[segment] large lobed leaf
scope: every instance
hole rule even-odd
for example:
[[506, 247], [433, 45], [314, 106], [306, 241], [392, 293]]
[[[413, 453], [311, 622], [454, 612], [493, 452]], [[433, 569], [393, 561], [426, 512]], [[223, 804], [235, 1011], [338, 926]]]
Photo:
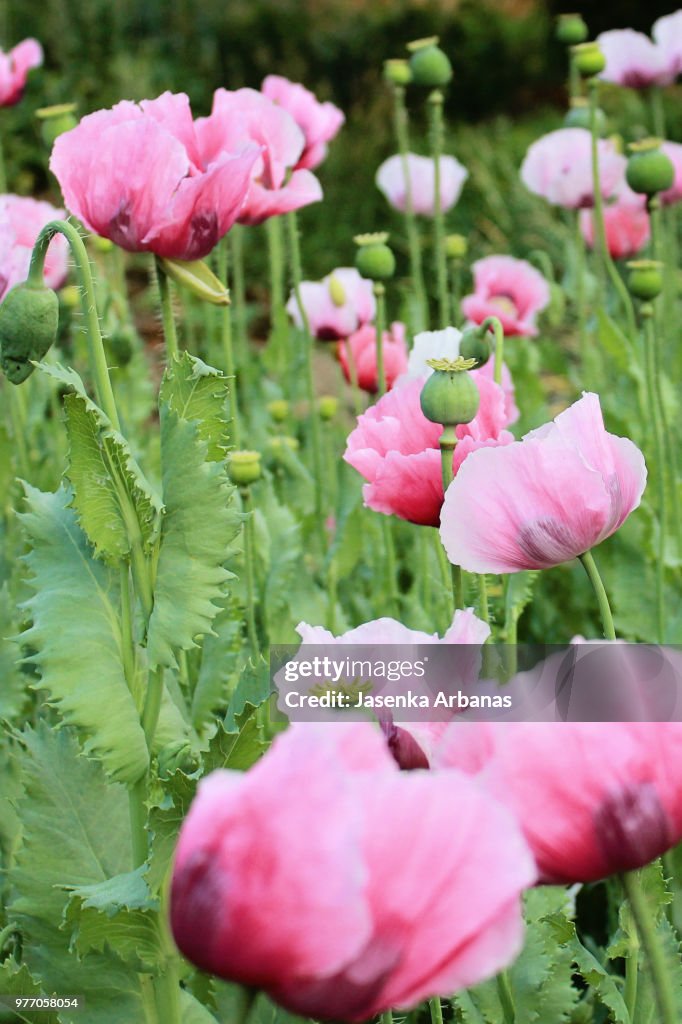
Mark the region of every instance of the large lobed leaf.
[[167, 372], [161, 391], [161, 434], [164, 514], [154, 594], [154, 606], [148, 630], [148, 650], [152, 664], [175, 665], [175, 651], [196, 647], [196, 638], [212, 632], [212, 622], [221, 609], [229, 573], [224, 564], [240, 527], [240, 517], [233, 507], [233, 492], [222, 456], [226, 435], [225, 406], [226, 384], [222, 375], [185, 353]]
[[54, 494], [43, 493], [26, 484], [27, 511], [20, 516], [32, 550], [26, 557], [34, 593], [25, 606], [33, 625], [21, 635], [22, 642], [33, 651], [28, 659], [40, 669], [40, 686], [48, 691], [50, 702], [57, 706], [65, 722], [79, 726], [88, 736], [84, 749], [100, 758], [108, 774], [124, 782], [135, 782], [148, 768], [148, 752], [137, 709], [127, 685], [123, 667], [118, 610], [118, 579], [114, 572], [94, 559], [70, 505], [71, 493], [63, 487]]

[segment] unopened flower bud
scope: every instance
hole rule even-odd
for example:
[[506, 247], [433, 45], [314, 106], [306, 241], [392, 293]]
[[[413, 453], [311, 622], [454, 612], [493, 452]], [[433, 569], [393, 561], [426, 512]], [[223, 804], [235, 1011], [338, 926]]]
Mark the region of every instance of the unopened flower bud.
[[404, 59], [389, 59], [384, 62], [384, 78], [394, 85], [401, 86], [407, 86], [412, 80], [412, 73], [409, 62]]
[[232, 482], [240, 486], [247, 486], [258, 480], [261, 475], [261, 456], [259, 452], [247, 450], [233, 451], [229, 456], [227, 465], [228, 473]]
[[473, 360], [476, 368], [486, 363], [490, 357], [491, 349], [488, 327], [487, 329], [480, 325], [466, 329], [463, 333], [460, 341], [459, 352], [460, 356], [466, 360]]
[[628, 288], [632, 295], [642, 301], [650, 301], [657, 297], [662, 290], [663, 286], [662, 264], [657, 261], [644, 259], [628, 262], [627, 266], [628, 272]]
[[475, 360], [459, 357], [455, 360], [441, 359], [431, 359], [426, 362], [434, 371], [426, 381], [421, 392], [420, 401], [423, 414], [431, 421], [446, 426], [453, 426], [470, 422], [476, 415], [480, 402], [480, 394], [474, 378], [466, 371], [474, 367]]
[[285, 399], [274, 399], [267, 404], [267, 410], [274, 422], [281, 423], [285, 421], [289, 414], [289, 402]]
[[288, 453], [299, 451], [300, 443], [296, 437], [285, 435], [279, 435], [269, 439], [268, 444], [269, 453], [275, 460], [284, 458]]
[[321, 419], [325, 421], [330, 421], [336, 416], [338, 409], [338, 400], [335, 396], [327, 395], [319, 397], [318, 404], [318, 409]]
[[40, 108], [36, 112], [36, 116], [41, 122], [41, 134], [46, 147], [51, 148], [57, 137], [65, 132], [75, 128], [78, 122], [75, 115], [76, 103], [63, 104]]
[[347, 300], [346, 292], [340, 279], [332, 272], [328, 280], [328, 288], [331, 299], [335, 307], [341, 307], [345, 305]]
[[574, 13], [558, 14], [556, 28], [556, 37], [558, 41], [566, 45], [577, 45], [586, 41], [589, 33], [588, 27], [580, 14]]
[[67, 285], [60, 290], [59, 294], [59, 298], [68, 309], [75, 309], [81, 304], [81, 295], [80, 288], [76, 285]]
[[359, 247], [356, 256], [355, 264], [357, 269], [363, 277], [376, 281], [387, 279], [393, 276], [395, 269], [395, 258], [392, 251], [386, 243], [389, 237], [387, 233], [375, 233], [355, 236], [354, 240]]
[[438, 47], [438, 37], [432, 37], [427, 39], [418, 40], [408, 44], [408, 48], [411, 52], [410, 67], [413, 82], [418, 85], [429, 88], [439, 88], [444, 86], [451, 80], [453, 72], [450, 60], [443, 50]]
[[674, 165], [667, 155], [660, 149], [660, 140], [653, 138], [648, 138], [629, 146], [630, 154], [626, 169], [626, 180], [631, 189], [635, 192], [649, 196], [668, 189], [672, 186], [674, 179]]
[[572, 47], [574, 64], [580, 75], [585, 78], [591, 78], [601, 73], [606, 66], [606, 60], [601, 50], [596, 42], [586, 42]]
[[203, 260], [188, 261], [166, 258], [160, 258], [160, 263], [164, 273], [180, 285], [186, 288], [202, 301], [221, 306], [228, 305], [230, 301], [228, 289], [213, 272]]
[[18, 285], [9, 291], [0, 306], [0, 365], [10, 383], [19, 384], [28, 379], [34, 368], [33, 363], [41, 360], [57, 338], [59, 322], [59, 303], [56, 293], [42, 284], [35, 285], [27, 281]]
[[[582, 97], [575, 97], [571, 102], [570, 108], [566, 114], [564, 120], [565, 127], [574, 128], [582, 128], [589, 131], [591, 127], [590, 113], [588, 101]], [[597, 134], [602, 137], [607, 129], [607, 119], [604, 112], [600, 107], [595, 110]]]
[[94, 234], [87, 240], [97, 252], [104, 254], [109, 252], [114, 248], [114, 244], [110, 239]]
[[114, 364], [119, 367], [124, 367], [128, 365], [132, 358], [137, 339], [134, 329], [129, 325], [124, 325], [112, 331], [109, 335], [107, 340]]
[[446, 256], [451, 259], [460, 259], [466, 256], [468, 249], [467, 240], [463, 235], [454, 233], [446, 236], [445, 241], [445, 248]]

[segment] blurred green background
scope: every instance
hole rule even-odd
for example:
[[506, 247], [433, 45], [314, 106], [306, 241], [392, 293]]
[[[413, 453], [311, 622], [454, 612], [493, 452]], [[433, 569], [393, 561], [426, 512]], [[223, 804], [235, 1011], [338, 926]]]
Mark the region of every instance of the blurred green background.
[[[448, 229], [468, 235], [473, 255], [503, 249], [522, 256], [541, 246], [560, 264], [563, 244], [544, 202], [527, 194], [518, 181], [518, 168], [528, 144], [543, 132], [560, 126], [565, 108], [565, 52], [553, 38], [554, 16], [567, 9], [581, 10], [594, 35], [609, 27], [633, 26], [648, 32], [655, 18], [674, 9], [667, 4], [637, 0], [589, 0], [583, 3], [540, 2], [533, 0], [193, 0], [0, 0], [0, 44], [6, 48], [32, 34], [46, 47], [46, 67], [32, 74], [25, 101], [2, 115], [2, 132], [12, 138], [8, 151], [10, 184], [16, 192], [55, 192], [46, 170], [47, 156], [34, 115], [36, 107], [75, 100], [80, 115], [122, 99], [152, 97], [167, 89], [189, 93], [196, 114], [207, 113], [215, 87], [259, 86], [265, 75], [274, 71], [304, 83], [323, 99], [331, 99], [346, 111], [347, 123], [319, 172], [325, 191], [325, 203], [303, 211], [307, 274], [317, 276], [353, 259], [353, 233], [389, 228], [399, 251], [403, 245], [401, 222], [372, 184], [377, 165], [394, 151], [390, 95], [380, 76], [384, 59], [403, 55], [405, 42], [437, 33], [456, 70], [447, 95], [448, 148], [471, 172], [460, 203], [449, 216]], [[612, 130], [636, 137], [647, 130], [646, 104], [635, 94], [606, 89], [603, 105], [613, 116]], [[409, 92], [414, 150], [426, 151], [423, 94]], [[679, 138], [679, 93], [667, 98], [672, 138]]]

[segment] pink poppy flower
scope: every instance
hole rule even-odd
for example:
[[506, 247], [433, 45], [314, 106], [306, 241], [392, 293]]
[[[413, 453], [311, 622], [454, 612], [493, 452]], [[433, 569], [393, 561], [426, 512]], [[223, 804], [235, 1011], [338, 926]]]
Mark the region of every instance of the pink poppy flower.
[[653, 25], [652, 34], [657, 46], [663, 57], [665, 65], [673, 79], [682, 72], [682, 9], [671, 14], [660, 17]]
[[218, 158], [221, 153], [235, 151], [250, 142], [258, 144], [262, 154], [251, 168], [251, 186], [238, 218], [240, 223], [253, 225], [261, 223], [270, 217], [290, 212], [322, 199], [322, 190], [318, 180], [309, 170], [298, 167], [307, 142], [302, 130], [288, 111], [258, 91], [248, 88], [231, 91], [220, 88], [214, 93], [211, 116], [197, 120], [197, 133], [205, 160]]
[[[568, 208], [592, 207], [594, 203], [591, 158], [591, 137], [589, 132], [582, 128], [562, 128], [541, 137], [529, 147], [520, 170], [521, 179], [528, 189], [553, 204]], [[601, 190], [603, 198], [609, 198], [623, 179], [627, 162], [625, 157], [618, 153], [612, 141], [600, 139], [598, 145]]]
[[659, 194], [660, 201], [665, 205], [671, 205], [682, 201], [682, 145], [674, 142], [664, 141], [661, 145], [661, 149], [669, 158], [674, 166], [674, 180], [672, 186], [667, 190]]
[[[0, 301], [11, 288], [27, 279], [32, 250], [38, 235], [44, 226], [51, 221], [65, 219], [64, 211], [55, 208], [48, 202], [8, 194], [0, 196]], [[68, 244], [63, 236], [58, 235], [50, 243], [44, 265], [44, 281], [49, 288], [58, 289], [65, 281], [68, 271]]]
[[[431, 158], [409, 153], [407, 158], [413, 212], [433, 218], [436, 209], [435, 194], [435, 161]], [[391, 205], [401, 212], [405, 212], [406, 188], [402, 157], [398, 154], [389, 158], [379, 167], [375, 179], [377, 186]], [[452, 156], [442, 156], [440, 164], [440, 207], [443, 212], [447, 212], [458, 200], [468, 175], [467, 169]]]
[[504, 803], [516, 816], [535, 855], [542, 881], [557, 884], [594, 881], [612, 874], [640, 868], [682, 840], [682, 725], [678, 723], [475, 723], [450, 725], [435, 756], [436, 765], [454, 767], [473, 773], [494, 799]]
[[[616, 202], [605, 206], [603, 211], [608, 249], [613, 259], [627, 259], [637, 254], [648, 244], [650, 237], [650, 223], [644, 197], [633, 192], [624, 182], [618, 191]], [[588, 246], [594, 249], [594, 225], [593, 210], [581, 210], [579, 215], [581, 232]]]
[[451, 562], [473, 572], [507, 573], [528, 569], [546, 569], [581, 555], [615, 532], [638, 505], [646, 483], [646, 469], [642, 453], [630, 440], [613, 435], [605, 431], [598, 395], [588, 393], [549, 423], [525, 435], [524, 440], [495, 449], [481, 450], [468, 458], [446, 493], [441, 518], [441, 539]]
[[[366, 506], [384, 514], [392, 514], [419, 525], [438, 526], [443, 499], [441, 459], [439, 444], [442, 427], [429, 421], [421, 411], [420, 396], [424, 381], [422, 377], [392, 389], [358, 418], [357, 425], [348, 438], [344, 459], [364, 477], [363, 495]], [[514, 436], [504, 428], [507, 424], [504, 394], [501, 388], [479, 371], [471, 371], [480, 391], [480, 406], [474, 421], [456, 427], [458, 442], [453, 455], [453, 471], [457, 475], [469, 454], [481, 447], [511, 444]]]
[[[365, 324], [339, 344], [338, 355], [347, 382], [352, 382], [348, 352], [350, 348], [357, 378], [357, 383], [360, 388], [370, 393], [376, 393], [378, 386], [376, 342], [376, 330], [373, 325]], [[406, 371], [408, 359], [406, 340], [406, 326], [402, 323], [397, 321], [391, 324], [390, 331], [384, 331], [382, 342], [386, 382], [387, 388], [391, 388], [398, 377]]]
[[39, 42], [31, 37], [20, 43], [7, 53], [0, 50], [0, 107], [15, 105], [21, 98], [24, 92], [29, 71], [42, 65], [43, 61], [43, 51]]
[[49, 165], [60, 183], [67, 208], [93, 231], [129, 251], [149, 251], [163, 257], [192, 261], [206, 256], [237, 219], [249, 189], [251, 170], [260, 156], [260, 148], [244, 138], [232, 152], [217, 152], [204, 159], [186, 95], [166, 93], [157, 99], [136, 104], [126, 101], [84, 117], [76, 128], [57, 137]]
[[[182, 953], [203, 970], [265, 992], [285, 1008], [304, 1017], [362, 1022], [391, 1007], [410, 1007], [431, 996], [452, 993], [496, 974], [518, 954], [524, 937], [519, 894], [536, 880], [532, 856], [511, 813], [493, 801], [465, 774], [453, 771], [400, 773], [378, 732], [369, 723], [294, 725], [275, 740], [269, 752], [247, 773], [216, 771], [202, 781], [180, 834], [174, 866], [170, 909], [173, 934]], [[442, 824], [456, 807], [455, 835], [444, 843]], [[410, 835], [410, 856], [395, 836]]]
[[[347, 337], [374, 318], [376, 306], [371, 281], [363, 278], [355, 268], [338, 268], [318, 282], [302, 282], [301, 295], [312, 335], [319, 340], [328, 341]], [[303, 327], [296, 297], [292, 292], [286, 306], [287, 311], [298, 328]]]
[[[428, 360], [436, 358], [456, 359], [460, 352], [461, 331], [451, 326], [441, 330], [421, 332], [415, 335], [412, 348], [409, 354], [407, 371], [398, 383], [417, 378], [426, 378], [432, 374], [433, 370], [428, 364]], [[519, 420], [520, 413], [515, 401], [515, 390], [511, 374], [506, 364], [502, 364], [501, 385], [505, 398], [505, 414], [508, 426]], [[494, 355], [482, 366], [478, 368], [478, 372], [492, 380], [494, 379]]]
[[638, 89], [648, 88], [654, 85], [666, 85], [673, 81], [675, 76], [659, 47], [644, 34], [630, 29], [613, 29], [600, 34], [596, 41], [606, 60], [606, 66], [599, 77], [606, 81], [626, 87]]
[[462, 311], [473, 323], [481, 324], [488, 316], [495, 316], [501, 321], [505, 335], [535, 336], [538, 332], [535, 321], [537, 316], [550, 302], [550, 291], [548, 283], [541, 273], [526, 261], [509, 256], [489, 256], [475, 262], [472, 267], [474, 278], [474, 292], [461, 300]]
[[327, 144], [335, 137], [345, 121], [345, 116], [341, 110], [332, 103], [318, 101], [314, 94], [301, 84], [291, 82], [287, 78], [277, 75], [269, 75], [264, 80], [261, 89], [264, 95], [290, 113], [305, 135], [305, 147], [296, 166], [300, 168], [315, 169], [326, 157], [328, 148]]

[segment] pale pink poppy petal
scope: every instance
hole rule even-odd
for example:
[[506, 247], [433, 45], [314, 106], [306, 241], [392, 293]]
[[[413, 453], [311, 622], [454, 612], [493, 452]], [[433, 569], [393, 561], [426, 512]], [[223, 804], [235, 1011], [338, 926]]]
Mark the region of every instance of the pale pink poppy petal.
[[[419, 156], [411, 153], [406, 156], [413, 212], [427, 216], [433, 216], [436, 208], [435, 195], [435, 164], [432, 158]], [[406, 205], [406, 196], [407, 188], [404, 171], [403, 158], [398, 154], [387, 159], [378, 169], [375, 180], [378, 187], [393, 207], [404, 212]], [[440, 184], [440, 209], [446, 213], [458, 200], [469, 172], [454, 157], [442, 156], [440, 164], [441, 179]]]
[[626, 28], [610, 30], [599, 35], [596, 41], [606, 60], [606, 66], [599, 77], [607, 81], [623, 86], [638, 89], [644, 89], [656, 85], [668, 85], [676, 76], [671, 70], [662, 50], [643, 33]]
[[24, 92], [29, 71], [38, 67], [43, 64], [43, 51], [39, 42], [31, 37], [20, 43], [6, 54], [0, 51], [0, 106], [10, 106], [18, 103]]
[[682, 199], [682, 144], [668, 141], [664, 141], [661, 146], [662, 151], [667, 155], [673, 164], [674, 168], [674, 179], [671, 188], [659, 194], [659, 198], [664, 205], [668, 205], [680, 202]]
[[320, 103], [313, 93], [300, 84], [291, 82], [282, 76], [268, 75], [261, 86], [263, 94], [290, 113], [305, 135], [305, 147], [296, 167], [314, 170], [325, 158], [327, 150], [327, 143], [335, 137], [345, 120], [343, 112], [333, 104], [329, 102]]
[[533, 336], [537, 334], [536, 317], [550, 302], [549, 284], [539, 271], [526, 261], [508, 256], [490, 256], [473, 263], [474, 293], [463, 298], [461, 305], [463, 313], [474, 323], [482, 323], [487, 317], [496, 316], [500, 321], [506, 335], [520, 335]]
[[[589, 131], [582, 128], [562, 128], [549, 133], [537, 140], [529, 147], [521, 167], [520, 176], [525, 186], [532, 192], [541, 196], [552, 204], [574, 209], [594, 206], [591, 154], [591, 137]], [[604, 199], [612, 196], [624, 179], [626, 158], [617, 151], [612, 141], [600, 139], [598, 145], [601, 193]]]
[[239, 218], [240, 223], [252, 225], [260, 224], [269, 217], [281, 215], [322, 200], [323, 196], [322, 189], [319, 181], [310, 171], [301, 169], [293, 172], [287, 183], [277, 188], [266, 188], [254, 181], [250, 189], [242, 212]]
[[668, 73], [674, 78], [682, 72], [682, 9], [657, 19], [652, 28], [652, 35], [663, 58]]

